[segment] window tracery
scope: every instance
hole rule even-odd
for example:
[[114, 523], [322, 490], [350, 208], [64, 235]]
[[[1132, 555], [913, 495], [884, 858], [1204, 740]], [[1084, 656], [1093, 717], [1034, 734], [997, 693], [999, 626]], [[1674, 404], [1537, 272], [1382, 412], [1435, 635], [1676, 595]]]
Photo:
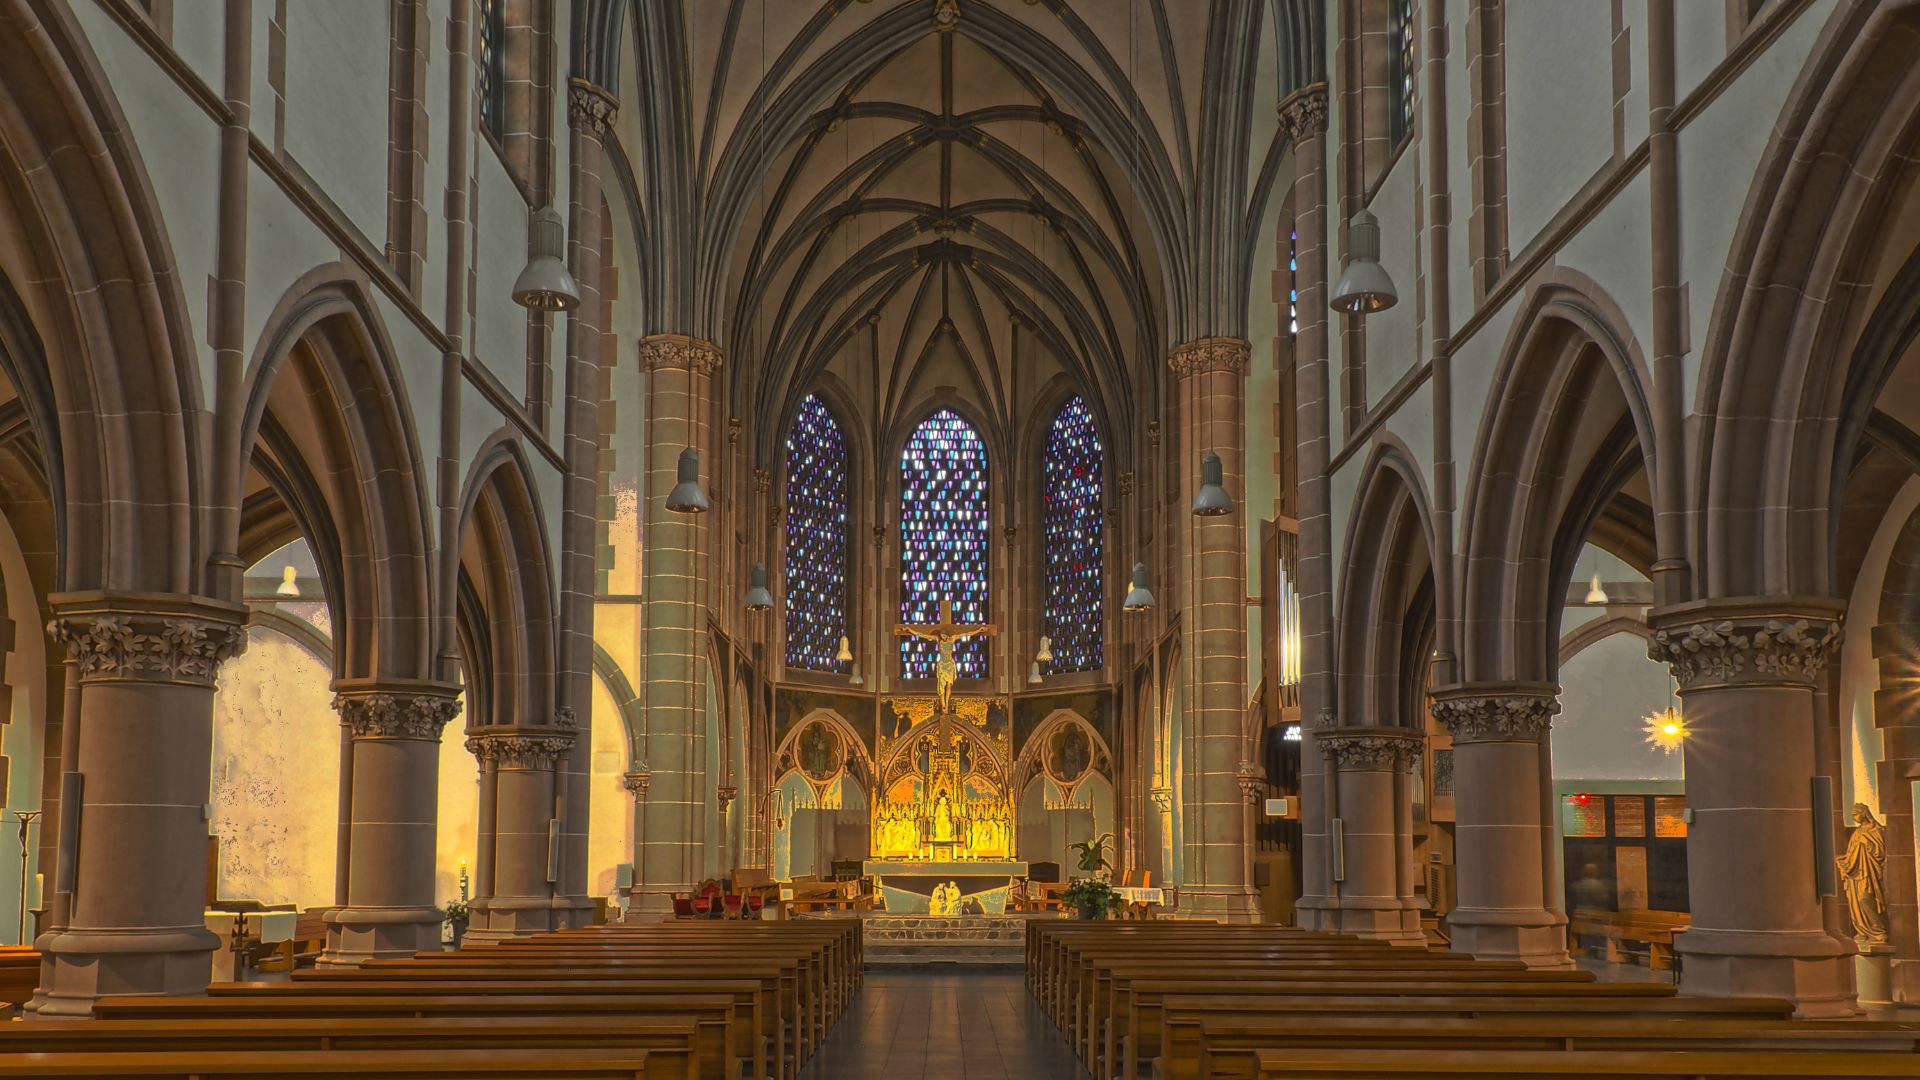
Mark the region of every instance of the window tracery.
[[1054, 658], [1044, 666], [1049, 674], [1100, 670], [1103, 662], [1103, 452], [1092, 412], [1077, 394], [1057, 412], [1042, 453], [1042, 474], [1045, 601], [1043, 619]]
[[[940, 600], [950, 600], [955, 623], [988, 622], [990, 571], [990, 517], [988, 503], [988, 458], [983, 440], [966, 420], [950, 409], [941, 409], [924, 419], [909, 438], [901, 453], [901, 568], [900, 615], [902, 622], [928, 624], [940, 620]], [[932, 641], [908, 637], [900, 643], [901, 678], [932, 679], [938, 650]], [[985, 678], [990, 670], [985, 642], [975, 636], [954, 645], [960, 678]]]
[[850, 664], [837, 658], [839, 638], [847, 632], [846, 606], [849, 575], [849, 490], [846, 440], [842, 429], [826, 404], [815, 394], [802, 400], [786, 440], [787, 465], [785, 599], [786, 662], [789, 667], [828, 672], [846, 672]]

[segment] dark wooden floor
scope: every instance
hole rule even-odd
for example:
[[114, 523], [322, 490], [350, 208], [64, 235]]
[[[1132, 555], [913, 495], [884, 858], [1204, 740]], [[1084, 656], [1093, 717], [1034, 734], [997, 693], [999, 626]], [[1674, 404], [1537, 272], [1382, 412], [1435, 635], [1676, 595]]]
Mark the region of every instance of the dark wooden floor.
[[801, 1077], [805, 1080], [1082, 1080], [1085, 1075], [1061, 1036], [1028, 997], [1019, 971], [961, 970], [953, 972], [881, 971], [870, 969], [858, 996]]

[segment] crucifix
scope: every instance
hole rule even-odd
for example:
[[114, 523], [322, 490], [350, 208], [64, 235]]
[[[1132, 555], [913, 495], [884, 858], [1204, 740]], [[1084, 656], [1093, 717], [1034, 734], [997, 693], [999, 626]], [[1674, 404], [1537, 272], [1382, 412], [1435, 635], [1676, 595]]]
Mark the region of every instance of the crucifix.
[[935, 642], [938, 649], [938, 658], [935, 669], [939, 711], [942, 717], [951, 713], [952, 687], [958, 676], [958, 667], [955, 658], [955, 643], [972, 637], [997, 634], [995, 624], [958, 624], [953, 621], [951, 601], [943, 598], [939, 603], [939, 622], [931, 624], [902, 624], [895, 626], [895, 636], [905, 637], [909, 636]]

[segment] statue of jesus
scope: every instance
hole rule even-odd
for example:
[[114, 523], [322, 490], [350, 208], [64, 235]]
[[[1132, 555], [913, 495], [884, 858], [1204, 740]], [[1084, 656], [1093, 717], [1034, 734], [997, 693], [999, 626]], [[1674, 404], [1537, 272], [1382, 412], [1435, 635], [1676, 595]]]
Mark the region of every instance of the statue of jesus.
[[994, 624], [957, 624], [953, 621], [951, 601], [943, 598], [939, 604], [940, 621], [934, 624], [901, 624], [895, 628], [895, 636], [911, 636], [935, 642], [938, 648], [938, 657], [935, 669], [940, 714], [951, 713], [952, 688], [958, 676], [958, 666], [955, 657], [955, 643], [978, 635], [991, 635], [998, 632]]

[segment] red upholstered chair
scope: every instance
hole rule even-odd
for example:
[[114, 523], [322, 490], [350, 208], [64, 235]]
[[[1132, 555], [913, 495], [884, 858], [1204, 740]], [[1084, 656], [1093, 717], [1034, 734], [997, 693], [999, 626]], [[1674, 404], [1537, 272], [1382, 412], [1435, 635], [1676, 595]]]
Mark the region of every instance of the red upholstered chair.
[[674, 914], [676, 918], [694, 918], [696, 913], [693, 900], [685, 896], [674, 896], [673, 900]]
[[762, 912], [765, 904], [765, 899], [763, 895], [756, 893], [747, 897], [746, 900], [748, 910], [752, 915], [757, 916]]
[[724, 910], [727, 918], [739, 918], [743, 907], [743, 897], [737, 894], [726, 894], [723, 899]]

